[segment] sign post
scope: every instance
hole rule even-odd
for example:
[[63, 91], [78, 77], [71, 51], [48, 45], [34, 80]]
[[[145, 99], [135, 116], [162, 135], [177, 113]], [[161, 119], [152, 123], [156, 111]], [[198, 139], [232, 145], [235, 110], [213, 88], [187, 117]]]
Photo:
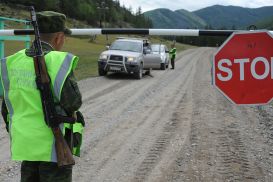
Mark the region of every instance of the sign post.
[[269, 32], [236, 32], [230, 36], [228, 40], [221, 46], [214, 56], [213, 65], [213, 83], [216, 88], [232, 102], [239, 105], [260, 105], [269, 103], [273, 97], [273, 35]]

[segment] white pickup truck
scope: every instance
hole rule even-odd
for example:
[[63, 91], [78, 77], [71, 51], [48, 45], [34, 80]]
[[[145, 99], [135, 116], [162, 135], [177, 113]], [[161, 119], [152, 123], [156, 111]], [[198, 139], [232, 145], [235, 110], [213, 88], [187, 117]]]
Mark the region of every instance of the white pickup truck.
[[148, 40], [147, 39], [125, 38], [119, 38], [113, 42], [110, 47], [109, 46], [107, 51], [102, 52], [98, 60], [98, 72], [100, 76], [104, 76], [109, 72], [123, 72], [128, 74], [132, 74], [137, 79], [141, 79], [143, 75], [143, 70], [148, 70], [151, 68], [145, 67], [145, 63], [144, 59], [145, 55], [151, 53], [151, 49], [149, 49], [150, 44]]

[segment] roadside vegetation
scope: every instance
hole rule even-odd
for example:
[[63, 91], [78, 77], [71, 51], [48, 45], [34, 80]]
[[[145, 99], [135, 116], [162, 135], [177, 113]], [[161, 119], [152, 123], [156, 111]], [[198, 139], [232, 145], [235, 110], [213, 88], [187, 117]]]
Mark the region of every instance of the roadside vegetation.
[[[1, 16], [5, 10], [5, 7], [10, 7], [18, 9], [20, 11], [28, 9], [26, 8], [31, 5], [35, 7], [36, 11], [43, 11], [47, 10], [56, 11], [63, 13], [69, 18], [83, 21], [90, 26], [99, 27], [152, 27], [152, 22], [149, 18], [144, 16], [140, 6], [136, 9], [132, 9], [132, 7], [127, 8], [124, 4], [120, 4], [119, 0], [112, 1], [114, 0], [38, 0], [1, 0], [0, 3], [1, 10], [0, 13]], [[15, 16], [18, 16], [18, 13], [14, 13]]]

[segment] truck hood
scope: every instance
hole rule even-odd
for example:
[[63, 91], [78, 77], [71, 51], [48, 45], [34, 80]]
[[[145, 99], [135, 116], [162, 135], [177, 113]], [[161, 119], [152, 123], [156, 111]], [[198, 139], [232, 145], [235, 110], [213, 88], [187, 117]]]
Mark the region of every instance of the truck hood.
[[102, 54], [113, 55], [119, 55], [129, 57], [139, 57], [143, 54], [136, 52], [125, 51], [115, 50], [108, 50], [103, 52], [102, 53]]

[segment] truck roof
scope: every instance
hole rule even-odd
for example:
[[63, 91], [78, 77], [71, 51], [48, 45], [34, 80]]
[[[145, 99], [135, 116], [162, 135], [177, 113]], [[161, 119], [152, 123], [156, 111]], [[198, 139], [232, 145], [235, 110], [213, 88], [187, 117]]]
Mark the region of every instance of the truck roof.
[[144, 38], [138, 38], [124, 37], [117, 37], [116, 40], [119, 41], [119, 40], [124, 41], [138, 41], [146, 43], [147, 41], [149, 44], [149, 40]]

